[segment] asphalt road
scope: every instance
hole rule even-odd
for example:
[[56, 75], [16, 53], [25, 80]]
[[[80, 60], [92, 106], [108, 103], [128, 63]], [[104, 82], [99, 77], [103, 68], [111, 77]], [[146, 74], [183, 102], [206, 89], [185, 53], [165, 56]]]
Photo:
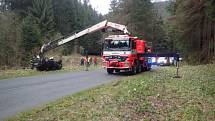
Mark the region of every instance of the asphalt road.
[[25, 77], [13, 79], [0, 80], [0, 120], [3, 120], [18, 113], [19, 112], [26, 111], [36, 106], [39, 106], [62, 97], [68, 95], [87, 89], [103, 84], [110, 82], [119, 78], [120, 78], [120, 76], [112, 75], [108, 75], [105, 70], [95, 70], [97, 71], [83, 72], [72, 72], [60, 74], [54, 74], [38, 76], [29, 77]]

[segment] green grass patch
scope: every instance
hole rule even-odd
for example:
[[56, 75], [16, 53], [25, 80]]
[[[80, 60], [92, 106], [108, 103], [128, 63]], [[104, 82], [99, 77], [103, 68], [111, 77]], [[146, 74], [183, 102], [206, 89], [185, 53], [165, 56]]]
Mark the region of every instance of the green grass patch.
[[[85, 69], [85, 67], [81, 66], [75, 66], [67, 68], [66, 67], [61, 70], [53, 71], [42, 71], [42, 72], [40, 71], [28, 69], [14, 69], [4, 70], [0, 70], [0, 79], [4, 79], [15, 78], [20, 77], [33, 76], [38, 75], [53, 74], [58, 73], [69, 72], [73, 72], [84, 71]], [[88, 69], [91, 71], [91, 70], [95, 70], [101, 67], [99, 66], [92, 66]]]
[[100, 121], [101, 120], [105, 121], [114, 120], [147, 120], [162, 120], [197, 121], [202, 120], [215, 121], [215, 65], [203, 65], [201, 66], [183, 66], [180, 70], [180, 74], [182, 78], [179, 79], [173, 78], [175, 74], [175, 68], [171, 67], [162, 67], [159, 69], [154, 71], [142, 73], [136, 76], [132, 76], [112, 83], [88, 90], [63, 98], [39, 108], [26, 112], [20, 114], [8, 120], [11, 121], [16, 121], [35, 120], [42, 121], [73, 120], [77, 121], [90, 120]]

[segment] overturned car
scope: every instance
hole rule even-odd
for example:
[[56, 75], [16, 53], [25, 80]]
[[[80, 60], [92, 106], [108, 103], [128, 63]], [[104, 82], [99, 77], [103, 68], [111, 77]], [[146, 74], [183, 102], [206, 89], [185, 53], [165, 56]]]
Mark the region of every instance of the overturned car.
[[48, 58], [41, 58], [38, 56], [33, 58], [32, 57], [31, 64], [31, 69], [34, 69], [35, 68], [39, 71], [48, 71], [57, 70], [61, 70], [62, 68], [62, 60], [56, 61], [52, 58], [54, 57]]

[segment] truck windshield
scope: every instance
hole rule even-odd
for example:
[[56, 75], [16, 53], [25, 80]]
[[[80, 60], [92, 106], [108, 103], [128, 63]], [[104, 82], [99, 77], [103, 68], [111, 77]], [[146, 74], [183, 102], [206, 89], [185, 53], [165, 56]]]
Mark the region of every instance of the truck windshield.
[[129, 50], [130, 50], [130, 40], [105, 40], [104, 45], [104, 50], [114, 51], [115, 50], [126, 50], [124, 51]]

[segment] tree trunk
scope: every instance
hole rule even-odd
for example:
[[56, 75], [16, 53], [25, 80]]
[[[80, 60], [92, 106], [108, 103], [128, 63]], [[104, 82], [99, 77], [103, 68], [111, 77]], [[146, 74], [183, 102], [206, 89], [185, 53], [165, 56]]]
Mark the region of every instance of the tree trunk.
[[201, 62], [203, 58], [204, 54], [203, 56], [204, 46], [204, 29], [205, 17], [202, 17], [201, 23], [200, 27], [201, 25], [200, 29], [201, 28], [200, 32], [201, 30], [200, 34], [201, 32], [200, 39], [200, 51], [199, 56], [200, 54], [199, 62]]
[[202, 57], [203, 57], [201, 61], [201, 63], [207, 63], [208, 57], [208, 19], [209, 18], [205, 17], [204, 25], [203, 34], [203, 48]]
[[213, 50], [213, 55], [215, 58], [215, 22], [213, 22], [213, 34], [212, 32], [213, 36], [213, 40], [212, 44], [213, 48], [212, 46]]
[[211, 23], [208, 17], [207, 18], [207, 22], [206, 33], [207, 31], [206, 36], [207, 36], [206, 39], [206, 52], [207, 56], [205, 62], [208, 63], [210, 59], [210, 43], [211, 33], [210, 35], [211, 29], [211, 25], [210, 27]]
[[214, 24], [213, 26], [214, 22], [212, 21], [210, 21], [210, 39], [209, 44], [210, 54], [210, 58], [213, 57], [213, 53], [214, 55], [213, 50], [213, 44], [214, 34], [213, 36], [214, 32]]

